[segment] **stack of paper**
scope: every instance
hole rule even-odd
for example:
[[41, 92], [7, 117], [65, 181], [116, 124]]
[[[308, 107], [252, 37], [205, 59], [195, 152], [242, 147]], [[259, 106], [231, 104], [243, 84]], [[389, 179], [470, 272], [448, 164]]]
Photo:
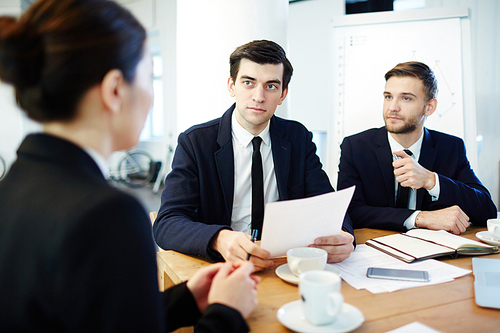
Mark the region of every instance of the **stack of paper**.
[[[341, 277], [354, 288], [359, 289], [365, 289], [373, 293], [377, 293], [390, 292], [402, 289], [423, 286], [451, 281], [456, 278], [469, 274], [472, 271], [459, 268], [455, 266], [439, 261], [432, 259], [409, 264], [388, 255], [363, 244], [357, 246], [356, 249], [349, 258], [340, 263], [334, 265], [342, 271]], [[400, 269], [423, 270], [429, 272], [430, 278], [430, 282], [415, 282], [377, 279], [365, 277], [368, 267], [376, 267]]]

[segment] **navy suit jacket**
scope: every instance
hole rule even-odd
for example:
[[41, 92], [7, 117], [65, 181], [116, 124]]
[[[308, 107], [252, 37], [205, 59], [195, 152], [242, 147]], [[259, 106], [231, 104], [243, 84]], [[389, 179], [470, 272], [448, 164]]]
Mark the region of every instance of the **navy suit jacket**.
[[185, 283], [174, 286], [161, 294], [158, 289], [156, 257], [150, 222], [143, 208], [135, 198], [114, 188], [107, 183], [97, 165], [87, 153], [72, 143], [49, 135], [37, 134], [28, 136], [19, 148], [18, 157], [0, 184], [0, 328], [4, 332], [169, 332], [181, 326], [197, 325], [195, 332], [248, 332], [248, 327], [239, 312], [222, 304], [211, 304], [202, 315]]
[[[160, 247], [190, 254], [201, 255], [216, 260], [222, 260], [221, 256], [209, 247], [210, 241], [221, 229], [230, 229], [234, 192], [234, 158], [232, 141], [231, 118], [235, 105], [233, 104], [222, 117], [203, 124], [194, 126], [180, 134], [176, 151], [172, 165], [172, 170], [166, 178], [159, 213], [153, 228], [156, 241]], [[312, 140], [312, 134], [300, 123], [273, 116], [270, 121], [270, 131], [273, 158], [279, 195], [279, 200], [285, 200], [309, 197], [334, 191], [316, 153], [316, 147]], [[353, 235], [353, 227], [347, 215], [342, 228]]]
[[[386, 128], [371, 129], [345, 138], [341, 146], [341, 154], [338, 178], [338, 190], [356, 185], [356, 190], [348, 210], [355, 228], [373, 228], [406, 231], [403, 222], [415, 211], [404, 208], [395, 208], [395, 181], [392, 152], [388, 141]], [[487, 189], [483, 186], [472, 170], [468, 161], [463, 140], [453, 136], [424, 128], [424, 137], [418, 163], [425, 168], [438, 174], [440, 185], [440, 195], [438, 200], [433, 202], [426, 189], [417, 189], [417, 210], [431, 211], [457, 205], [469, 216], [471, 222], [477, 225], [486, 226], [486, 219], [496, 217], [496, 208]]]

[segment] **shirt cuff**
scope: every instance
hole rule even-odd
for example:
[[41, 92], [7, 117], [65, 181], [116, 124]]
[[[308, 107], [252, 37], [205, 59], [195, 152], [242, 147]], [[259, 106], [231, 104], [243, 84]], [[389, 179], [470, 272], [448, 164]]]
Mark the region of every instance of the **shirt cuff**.
[[431, 200], [433, 201], [437, 201], [439, 199], [440, 191], [440, 187], [439, 176], [434, 171], [435, 179], [435, 186], [430, 190], [428, 190], [429, 195], [431, 196]]
[[405, 220], [403, 225], [409, 230], [415, 228], [415, 221], [417, 216], [421, 211], [422, 210], [417, 210]]

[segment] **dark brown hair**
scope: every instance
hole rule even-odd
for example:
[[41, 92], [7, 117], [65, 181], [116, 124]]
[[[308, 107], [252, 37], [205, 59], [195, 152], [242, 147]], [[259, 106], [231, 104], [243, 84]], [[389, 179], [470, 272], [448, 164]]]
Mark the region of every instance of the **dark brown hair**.
[[241, 59], [245, 58], [261, 65], [268, 64], [283, 64], [284, 72], [283, 70], [282, 87], [282, 91], [287, 88], [293, 73], [293, 68], [289, 60], [287, 59], [286, 54], [282, 47], [273, 41], [263, 40], [256, 40], [258, 41], [253, 41], [238, 47], [230, 56], [230, 76], [236, 81], [241, 60]]
[[99, 84], [109, 70], [118, 69], [123, 73], [125, 80], [130, 83], [134, 80], [136, 66], [142, 57], [146, 34], [145, 30], [131, 13], [113, 1], [101, 0], [38, 0], [17, 20], [10, 17], [0, 17], [0, 80], [14, 85], [17, 104], [26, 112], [29, 117], [39, 122], [71, 120], [75, 115], [77, 105], [85, 92], [94, 85]]
[[399, 77], [408, 76], [412, 76], [419, 79], [423, 82], [426, 101], [436, 98], [438, 90], [437, 85], [437, 81], [435, 77], [434, 73], [426, 64], [419, 62], [411, 61], [413, 62], [400, 63], [390, 70], [385, 74], [385, 81], [394, 76]]

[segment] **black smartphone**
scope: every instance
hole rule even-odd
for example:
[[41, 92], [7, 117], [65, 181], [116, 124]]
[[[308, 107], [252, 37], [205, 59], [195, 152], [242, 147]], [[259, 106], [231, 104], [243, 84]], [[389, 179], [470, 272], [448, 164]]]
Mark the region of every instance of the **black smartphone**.
[[430, 281], [429, 275], [427, 271], [413, 270], [393, 269], [383, 268], [369, 267], [366, 274], [370, 278], [390, 279], [394, 280], [415, 281], [422, 282], [426, 282]]

